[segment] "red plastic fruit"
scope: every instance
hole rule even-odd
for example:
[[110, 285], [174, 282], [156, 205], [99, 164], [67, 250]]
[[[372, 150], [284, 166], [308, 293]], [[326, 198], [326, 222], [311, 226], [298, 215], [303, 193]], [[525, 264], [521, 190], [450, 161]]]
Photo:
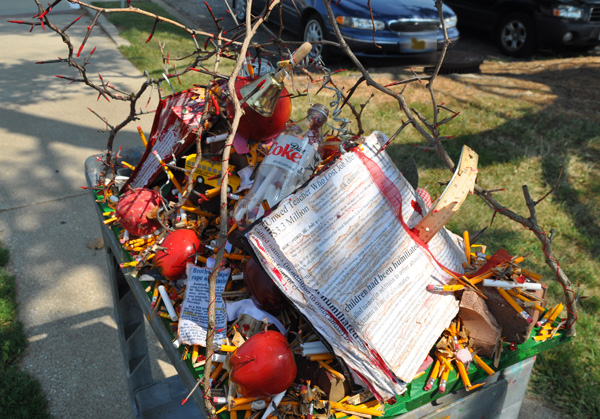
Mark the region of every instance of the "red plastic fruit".
[[153, 190], [141, 188], [128, 191], [121, 196], [116, 204], [115, 213], [122, 227], [134, 236], [142, 236], [151, 234], [157, 229], [161, 227], [159, 222], [155, 219], [147, 218], [155, 208], [160, 205], [161, 199], [159, 193]]
[[[240, 120], [237, 133], [248, 141], [266, 142], [283, 131], [291, 115], [292, 106], [288, 91], [284, 87], [275, 107], [274, 113], [269, 117], [262, 116], [251, 108], [245, 102], [242, 106], [244, 113]], [[239, 78], [235, 84], [235, 88], [238, 99], [242, 99], [240, 89], [245, 85], [253, 81], [255, 79], [247, 78]], [[228, 114], [233, 117], [234, 113], [234, 108], [232, 103], [228, 100], [227, 105]]]
[[292, 384], [296, 376], [297, 370], [293, 354], [284, 336], [276, 331], [268, 331], [255, 334], [251, 337], [233, 353], [229, 362], [231, 369], [231, 379], [238, 387], [240, 393], [245, 397], [266, 397], [275, 395], [284, 391]]
[[173, 231], [167, 235], [160, 245], [163, 249], [157, 250], [154, 260], [154, 264], [159, 270], [162, 275], [168, 280], [175, 281], [185, 276], [187, 263], [193, 262], [193, 255], [198, 252], [202, 245], [200, 240], [194, 231], [187, 229], [182, 229]]
[[252, 301], [260, 308], [264, 310], [275, 310], [280, 309], [285, 305], [285, 300], [280, 290], [259, 263], [251, 258], [246, 264], [244, 268], [244, 283], [250, 294]]

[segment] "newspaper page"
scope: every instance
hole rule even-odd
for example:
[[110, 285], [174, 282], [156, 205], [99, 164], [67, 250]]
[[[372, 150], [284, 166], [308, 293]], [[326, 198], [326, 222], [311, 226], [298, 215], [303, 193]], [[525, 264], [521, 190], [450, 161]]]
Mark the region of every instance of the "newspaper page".
[[[209, 279], [212, 269], [196, 266], [192, 264], [187, 264], [187, 283], [185, 295], [178, 325], [178, 330], [179, 338], [184, 344], [193, 345], [195, 344], [205, 346], [206, 342], [208, 319], [209, 293]], [[230, 269], [224, 269], [218, 272], [216, 284], [215, 317], [215, 341], [226, 339], [227, 317], [224, 301], [222, 295], [229, 277]]]
[[185, 149], [195, 137], [190, 135], [197, 127], [202, 114], [204, 103], [204, 89], [193, 89], [172, 95], [162, 100], [159, 104], [146, 150], [127, 183], [121, 190], [125, 192], [130, 184], [133, 188], [146, 187], [153, 181], [162, 170], [161, 165], [152, 154], [155, 150], [166, 163], [171, 161], [174, 155]]
[[381, 148], [386, 139], [382, 133], [373, 133], [359, 148], [343, 155], [336, 163], [279, 204], [277, 208], [253, 227], [246, 235], [251, 246], [273, 280], [341, 358], [347, 363], [381, 400], [404, 392], [406, 383], [411, 381], [433, 345], [458, 312], [458, 303], [452, 293], [434, 293], [426, 290], [427, 284], [446, 284], [451, 278], [442, 268], [461, 273], [464, 253], [444, 228], [426, 245], [411, 230], [425, 214], [427, 207]]

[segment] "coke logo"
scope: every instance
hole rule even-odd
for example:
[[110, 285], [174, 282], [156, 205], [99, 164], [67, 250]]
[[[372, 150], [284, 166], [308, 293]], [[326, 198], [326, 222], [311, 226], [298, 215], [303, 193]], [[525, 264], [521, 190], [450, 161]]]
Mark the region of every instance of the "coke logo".
[[275, 142], [268, 155], [280, 156], [294, 163], [298, 163], [302, 157], [302, 153], [296, 150], [300, 149], [297, 144], [289, 144], [279, 145], [279, 143]]

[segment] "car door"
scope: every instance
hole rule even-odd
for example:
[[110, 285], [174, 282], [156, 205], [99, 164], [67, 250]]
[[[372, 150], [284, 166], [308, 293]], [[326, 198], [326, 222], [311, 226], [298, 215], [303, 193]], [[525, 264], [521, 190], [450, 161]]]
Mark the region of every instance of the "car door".
[[282, 4], [283, 20], [284, 25], [285, 29], [301, 35], [302, 27], [301, 17], [303, 12], [308, 6], [306, 0], [283, 0]]
[[494, 25], [497, 18], [497, 12], [494, 11], [497, 1], [483, 0], [446, 0], [445, 3], [449, 5], [454, 10], [458, 17], [458, 21], [461, 25], [474, 27], [487, 28]]
[[253, 0], [253, 3], [252, 8], [255, 14], [263, 10], [265, 6], [266, 2], [266, 0]]

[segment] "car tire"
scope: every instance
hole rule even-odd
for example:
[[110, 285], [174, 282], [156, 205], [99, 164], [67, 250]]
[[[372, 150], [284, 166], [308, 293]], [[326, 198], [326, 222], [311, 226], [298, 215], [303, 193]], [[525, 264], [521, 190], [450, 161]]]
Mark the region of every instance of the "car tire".
[[309, 16], [306, 20], [303, 27], [303, 41], [313, 43], [313, 48], [308, 56], [310, 59], [314, 59], [320, 54], [323, 60], [329, 59], [330, 53], [328, 46], [316, 43], [326, 39], [326, 28], [320, 16], [316, 13]]
[[246, 14], [247, 0], [234, 0], [233, 9], [235, 15], [239, 23], [241, 24], [245, 22]]
[[523, 13], [516, 13], [505, 16], [499, 23], [496, 33], [496, 37], [500, 50], [506, 55], [514, 57], [523, 57], [530, 56], [534, 51], [536, 46], [535, 35], [535, 28], [532, 19], [527, 15]]

